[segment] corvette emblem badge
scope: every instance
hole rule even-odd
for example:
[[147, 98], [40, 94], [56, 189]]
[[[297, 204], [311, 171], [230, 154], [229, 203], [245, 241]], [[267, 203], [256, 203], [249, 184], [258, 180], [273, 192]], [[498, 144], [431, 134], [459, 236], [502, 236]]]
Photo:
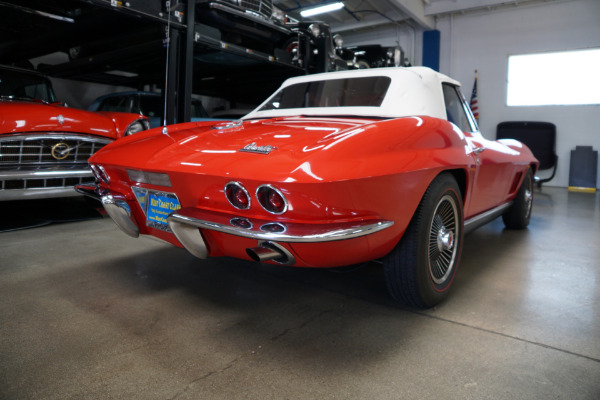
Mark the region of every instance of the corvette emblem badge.
[[65, 121], [65, 119], [63, 115], [58, 115], [57, 120], [59, 123], [59, 124], [63, 125]]
[[58, 160], [62, 160], [66, 158], [67, 158], [70, 153], [71, 149], [66, 143], [61, 142], [54, 145], [51, 150], [51, 154], [54, 159]]
[[263, 154], [269, 154], [272, 150], [277, 149], [277, 147], [269, 145], [262, 146], [258, 146], [255, 142], [252, 143], [245, 146], [241, 149], [238, 150], [241, 152], [249, 152]]

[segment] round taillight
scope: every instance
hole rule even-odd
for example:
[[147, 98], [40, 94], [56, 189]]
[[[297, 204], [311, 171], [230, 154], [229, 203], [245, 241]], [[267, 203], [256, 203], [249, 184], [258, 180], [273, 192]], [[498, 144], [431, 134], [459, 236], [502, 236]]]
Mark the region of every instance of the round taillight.
[[287, 211], [288, 205], [287, 201], [284, 195], [277, 189], [270, 185], [263, 185], [258, 188], [256, 192], [256, 196], [258, 201], [265, 210], [271, 213], [276, 214], [281, 214]]
[[251, 203], [251, 199], [246, 189], [238, 182], [229, 182], [225, 187], [225, 194], [227, 199], [231, 205], [238, 209], [246, 210], [250, 208]]

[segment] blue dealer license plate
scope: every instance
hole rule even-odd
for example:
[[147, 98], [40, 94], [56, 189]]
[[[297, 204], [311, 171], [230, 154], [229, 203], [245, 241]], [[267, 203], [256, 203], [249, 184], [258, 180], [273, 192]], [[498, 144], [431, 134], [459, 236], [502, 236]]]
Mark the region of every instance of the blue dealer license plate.
[[179, 201], [175, 195], [170, 193], [162, 193], [149, 191], [147, 202], [147, 222], [149, 226], [154, 226], [158, 225], [167, 226], [167, 218], [169, 214], [181, 208]]

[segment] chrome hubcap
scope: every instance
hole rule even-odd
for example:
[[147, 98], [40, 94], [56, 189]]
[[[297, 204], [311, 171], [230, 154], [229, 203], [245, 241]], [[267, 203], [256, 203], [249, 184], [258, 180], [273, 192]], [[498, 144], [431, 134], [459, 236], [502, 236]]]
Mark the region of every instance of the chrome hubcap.
[[445, 195], [439, 202], [437, 206], [431, 223], [429, 237], [429, 268], [431, 279], [437, 284], [443, 284], [448, 278], [451, 275], [457, 254], [456, 238], [459, 233], [459, 214], [455, 200], [449, 195]]

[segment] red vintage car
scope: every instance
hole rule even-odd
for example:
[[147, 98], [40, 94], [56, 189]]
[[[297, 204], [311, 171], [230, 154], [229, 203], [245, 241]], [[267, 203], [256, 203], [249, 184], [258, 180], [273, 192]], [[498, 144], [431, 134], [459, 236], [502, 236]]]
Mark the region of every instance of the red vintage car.
[[8, 67], [0, 65], [0, 201], [72, 196], [77, 194], [73, 189], [76, 184], [95, 182], [88, 164], [88, 158], [102, 147], [120, 137], [138, 132], [150, 128], [148, 119], [137, 114], [117, 113], [94, 113], [67, 107], [57, 101], [49, 79], [43, 75], [32, 71]]
[[224, 256], [304, 267], [335, 267], [382, 259], [385, 278], [392, 297], [415, 307], [431, 307], [447, 297], [460, 257], [464, 232], [501, 215], [509, 228], [526, 228], [532, 209], [533, 179], [538, 163], [528, 148], [514, 140], [490, 141], [483, 138], [455, 80], [424, 67], [356, 70], [289, 78], [274, 95], [241, 120], [230, 122], [187, 123], [169, 126], [166, 133], [157, 128], [110, 144], [89, 159], [98, 180], [97, 186], [80, 186], [78, 191], [99, 198], [118, 226], [130, 236], [151, 235], [186, 249], [199, 258]]

